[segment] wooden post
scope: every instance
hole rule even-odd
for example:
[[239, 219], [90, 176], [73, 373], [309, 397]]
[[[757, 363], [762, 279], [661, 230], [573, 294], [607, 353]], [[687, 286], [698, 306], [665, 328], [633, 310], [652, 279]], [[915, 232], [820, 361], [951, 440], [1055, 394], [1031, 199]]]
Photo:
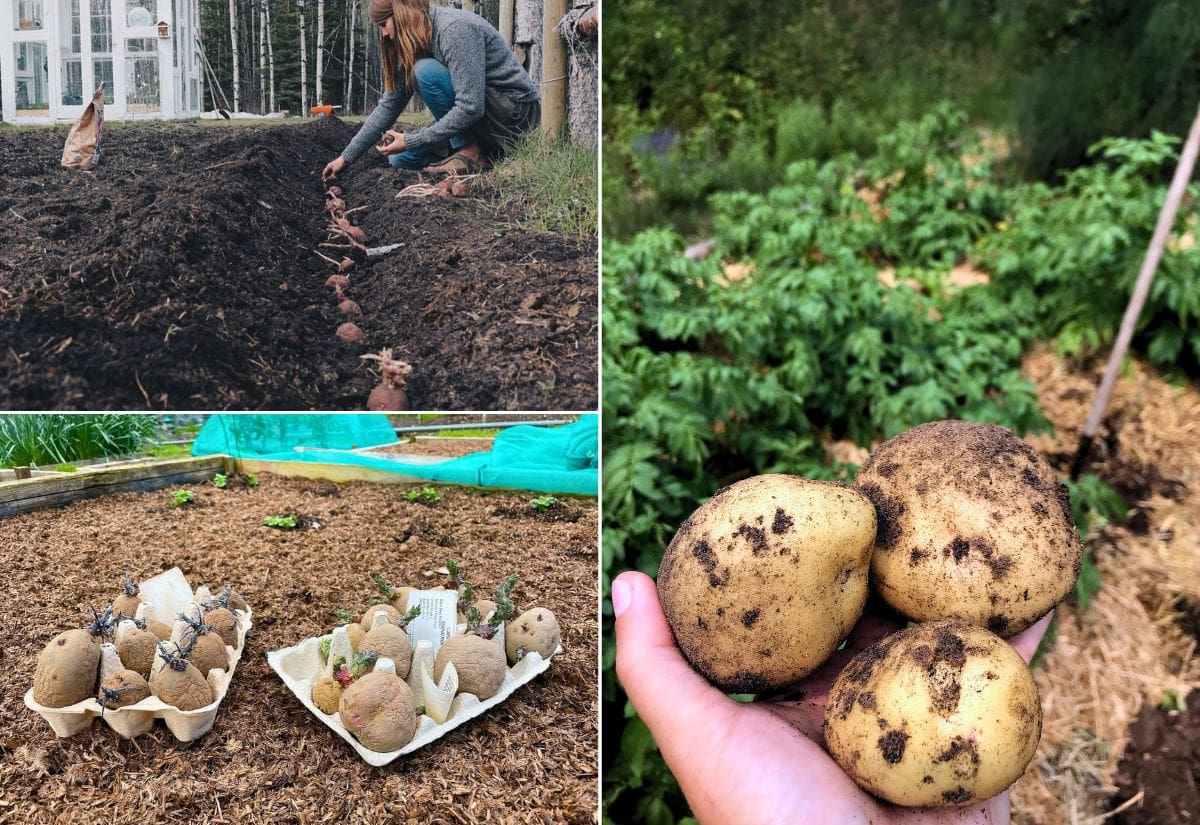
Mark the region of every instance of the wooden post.
[[475, 9], [475, 5], [474, 0], [461, 0], [462, 4], [462, 10], [469, 12], [474, 13]]
[[542, 109], [541, 128], [544, 133], [555, 134], [560, 130], [565, 117], [567, 80], [566, 57], [566, 44], [557, 29], [566, 12], [566, 0], [545, 0], [543, 8], [542, 77]]
[[513, 44], [514, 26], [514, 16], [515, 0], [500, 0], [499, 5], [499, 30], [506, 44], [511, 48]]
[[1176, 217], [1180, 205], [1200, 153], [1200, 110], [1198, 110], [1181, 154], [1179, 162], [1159, 216], [1158, 221], [1110, 355], [1102, 381], [1096, 395], [1077, 449], [1070, 473], [1072, 480], [1077, 479], [1081, 473], [1109, 400], [1128, 347], [1130, 343]]
[[27, 466], [17, 466], [13, 468], [16, 479], [31, 479], [31, 467]]

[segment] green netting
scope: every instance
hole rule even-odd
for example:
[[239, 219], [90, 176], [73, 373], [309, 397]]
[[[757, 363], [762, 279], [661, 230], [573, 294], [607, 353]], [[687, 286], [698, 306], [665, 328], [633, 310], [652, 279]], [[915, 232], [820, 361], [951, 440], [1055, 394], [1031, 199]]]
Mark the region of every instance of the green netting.
[[598, 416], [584, 415], [576, 423], [556, 428], [522, 425], [502, 430], [495, 439], [492, 450], [449, 459], [393, 454], [366, 454], [354, 451], [398, 442], [385, 414], [245, 415], [212, 415], [201, 429], [193, 446], [193, 455], [227, 454], [236, 458], [361, 466], [431, 481], [475, 486], [594, 496], [598, 494]]

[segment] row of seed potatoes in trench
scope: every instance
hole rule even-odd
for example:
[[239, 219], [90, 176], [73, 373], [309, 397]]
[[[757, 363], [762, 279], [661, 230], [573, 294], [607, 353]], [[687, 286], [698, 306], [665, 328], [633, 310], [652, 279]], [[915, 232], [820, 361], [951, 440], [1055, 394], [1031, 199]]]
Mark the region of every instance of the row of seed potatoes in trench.
[[[332, 290], [340, 312], [347, 320], [336, 329], [336, 336], [342, 343], [353, 344], [364, 341], [365, 335], [355, 321], [362, 319], [362, 311], [358, 304], [347, 296], [347, 291], [351, 285], [351, 273], [368, 257], [367, 234], [350, 221], [351, 215], [366, 209], [366, 207], [348, 208], [342, 186], [327, 182], [326, 187], [325, 210], [329, 217], [327, 238], [322, 247], [342, 251], [340, 261], [318, 252], [318, 255], [337, 270], [327, 278], [325, 285]], [[402, 411], [408, 409], [407, 397], [403, 387], [412, 370], [411, 364], [393, 358], [393, 350], [385, 348], [376, 353], [370, 353], [359, 357], [365, 360], [377, 362], [380, 375], [379, 382], [369, 395], [367, 406], [371, 411]]]

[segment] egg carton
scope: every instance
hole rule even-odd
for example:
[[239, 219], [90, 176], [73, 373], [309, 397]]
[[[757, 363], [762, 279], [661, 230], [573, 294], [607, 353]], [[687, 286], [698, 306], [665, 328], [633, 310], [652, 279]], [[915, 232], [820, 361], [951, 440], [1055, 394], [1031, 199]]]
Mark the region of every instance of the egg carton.
[[[122, 737], [133, 738], [150, 730], [156, 719], [162, 719], [175, 738], [182, 742], [192, 742], [210, 731], [245, 647], [245, 638], [252, 625], [252, 610], [236, 611], [238, 647], [225, 646], [231, 664], [229, 670], [215, 669], [209, 672], [207, 680], [216, 698], [211, 704], [191, 711], [184, 711], [165, 703], [153, 694], [135, 704], [115, 709], [104, 708], [95, 697], [61, 708], [47, 707], [35, 702], [31, 687], [24, 696], [25, 705], [45, 719], [59, 737], [70, 737], [90, 727], [94, 718], [99, 717]], [[178, 567], [140, 583], [139, 596], [145, 603], [138, 610], [138, 618], [176, 616], [194, 605], [210, 600], [213, 596], [207, 587], [200, 587], [194, 592]], [[115, 645], [106, 643], [101, 646], [101, 679], [109, 673], [122, 668]], [[178, 641], [187, 626], [181, 621], [174, 621], [170, 640]], [[161, 657], [156, 655], [152, 671], [164, 666]], [[132, 626], [133, 622], [123, 621], [122, 626]]]
[[[483, 701], [471, 693], [457, 693], [458, 680], [452, 664], [447, 666], [440, 682], [435, 683], [432, 677], [436, 648], [433, 642], [422, 639], [415, 642], [407, 683], [414, 694], [414, 705], [427, 711], [418, 717], [418, 723], [413, 739], [401, 749], [385, 752], [372, 751], [361, 744], [345, 727], [337, 714], [324, 714], [312, 701], [312, 690], [316, 681], [331, 671], [330, 662], [340, 653], [345, 656], [350, 650], [350, 641], [344, 628], [338, 628], [332, 634], [305, 639], [297, 645], [267, 653], [268, 663], [305, 707], [352, 747], [366, 763], [377, 767], [386, 765], [400, 757], [418, 750], [509, 698], [516, 690], [547, 670], [554, 656], [563, 653], [560, 645], [551, 657], [543, 658], [538, 652], [531, 652], [506, 671], [503, 684], [497, 694]], [[379, 659], [374, 669], [395, 672], [394, 663], [387, 659]], [[330, 654], [325, 660], [320, 655], [320, 643], [326, 639], [330, 640]], [[503, 632], [491, 640], [504, 650]]]

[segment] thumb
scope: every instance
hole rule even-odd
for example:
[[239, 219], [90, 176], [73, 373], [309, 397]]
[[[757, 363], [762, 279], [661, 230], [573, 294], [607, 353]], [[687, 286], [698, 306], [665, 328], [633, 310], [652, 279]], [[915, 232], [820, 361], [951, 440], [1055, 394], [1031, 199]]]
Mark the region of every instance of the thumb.
[[616, 577], [611, 587], [616, 633], [616, 670], [624, 689], [643, 720], [653, 733], [665, 757], [671, 762], [671, 752], [685, 751], [691, 742], [710, 739], [706, 732], [715, 724], [719, 729], [728, 723], [741, 706], [712, 686], [691, 668], [678, 650], [660, 604], [654, 580], [641, 573], [627, 572]]

